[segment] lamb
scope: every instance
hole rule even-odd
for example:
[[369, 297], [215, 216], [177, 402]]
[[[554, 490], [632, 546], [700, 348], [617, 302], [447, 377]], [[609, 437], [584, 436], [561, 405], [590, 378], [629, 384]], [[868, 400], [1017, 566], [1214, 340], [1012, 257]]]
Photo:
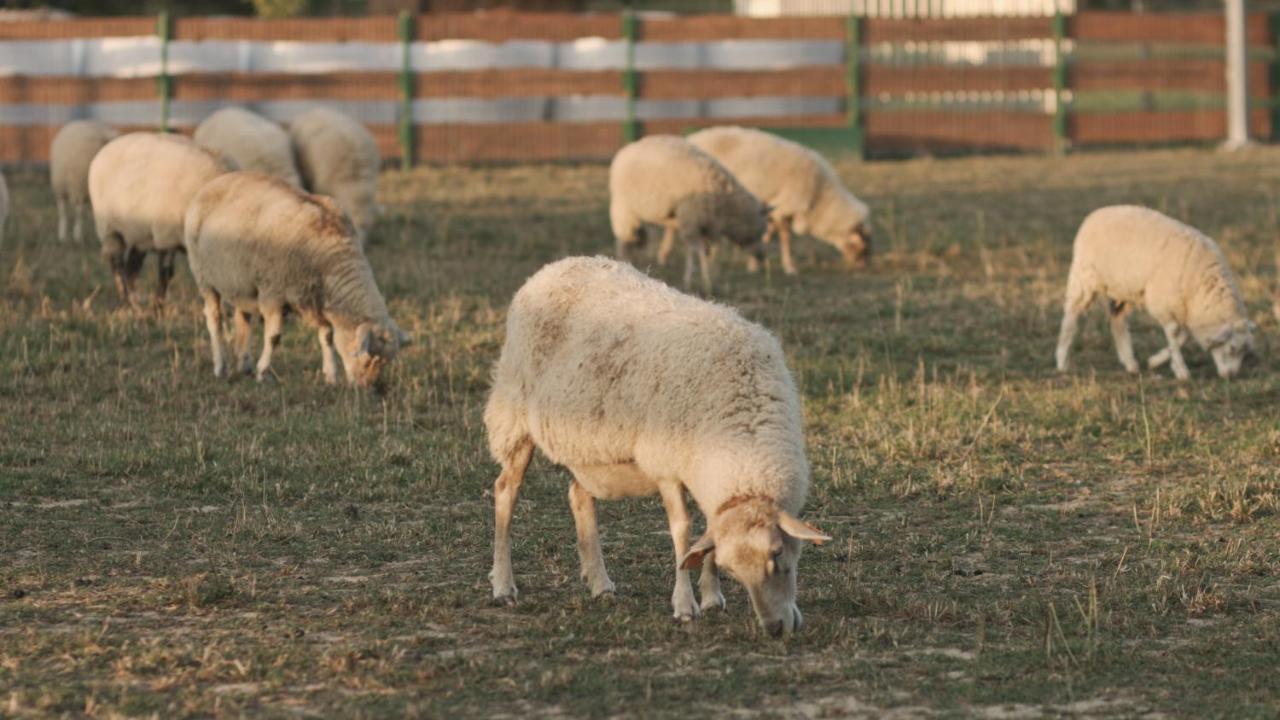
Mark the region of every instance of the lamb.
[[[516, 294], [508, 312], [505, 338], [484, 416], [491, 455], [503, 468], [495, 483], [495, 541], [491, 582], [495, 601], [514, 602], [517, 596], [510, 558], [510, 524], [519, 489], [534, 448], [573, 473], [568, 495], [576, 524], [582, 575], [594, 597], [615, 591], [601, 554], [594, 501], [657, 494], [665, 506], [675, 552], [676, 581], [672, 599], [675, 618], [688, 621], [704, 610], [724, 606], [716, 568], [721, 566], [746, 587], [758, 620], [771, 635], [799, 629], [803, 619], [795, 603], [797, 565], [803, 541], [821, 543], [831, 538], [797, 518], [805, 500], [809, 479], [797, 392], [777, 338], [731, 309], [682, 294], [617, 260], [578, 257], [558, 261], [539, 270]], [[686, 491], [708, 518], [708, 532], [690, 545]], [[686, 569], [701, 566], [701, 604], [696, 602]]]
[[157, 253], [159, 271], [155, 303], [162, 304], [175, 269], [175, 254], [183, 249], [183, 218], [188, 202], [204, 184], [226, 171], [223, 158], [182, 136], [156, 133], [130, 133], [110, 141], [96, 154], [89, 167], [89, 192], [103, 255], [112, 269], [121, 299], [135, 307], [134, 288], [136, 277], [148, 252]]
[[[211, 342], [214, 376], [223, 376], [227, 370], [222, 344], [223, 300], [235, 309], [234, 349], [242, 372], [254, 371], [259, 381], [269, 379], [273, 351], [280, 342], [284, 313], [291, 309], [318, 330], [324, 380], [331, 385], [337, 381], [336, 364], [340, 357], [349, 384], [381, 391], [384, 368], [411, 339], [393, 322], [350, 222], [331, 198], [308, 194], [274, 177], [258, 173], [234, 172], [212, 180], [193, 198], [185, 215], [185, 241], [192, 273], [204, 303], [204, 313]], [[264, 339], [263, 352], [254, 368], [250, 354], [251, 320], [254, 313], [263, 317]]]
[[611, 163], [609, 178], [611, 223], [619, 258], [626, 259], [628, 247], [643, 242], [642, 228], [645, 223], [664, 226], [665, 232], [658, 254], [658, 262], [665, 265], [677, 233], [686, 245], [685, 288], [691, 285], [695, 258], [700, 267], [704, 292], [710, 292], [709, 247], [714, 240], [722, 237], [759, 255], [769, 209], [749, 192], [716, 160], [679, 137], [668, 135], [653, 135], [631, 143], [620, 150]]
[[331, 196], [352, 219], [362, 245], [367, 237], [380, 210], [376, 200], [380, 154], [374, 138], [364, 126], [341, 112], [326, 108], [318, 108], [301, 114], [289, 125], [289, 133], [299, 171], [305, 188], [311, 192]]
[[753, 195], [772, 206], [767, 241], [774, 234], [779, 235], [782, 265], [788, 275], [798, 274], [791, 252], [791, 233], [808, 234], [840, 250], [847, 268], [864, 267], [869, 260], [871, 252], [870, 212], [868, 206], [844, 187], [830, 163], [819, 154], [799, 144], [759, 130], [730, 126], [710, 128], [691, 134], [687, 141], [720, 161]]
[[194, 139], [198, 144], [219, 152], [233, 160], [240, 170], [259, 172], [274, 176], [295, 187], [303, 187], [295, 164], [289, 136], [282, 127], [264, 117], [240, 107], [228, 107], [219, 110], [202, 121], [194, 132]]
[[102, 147], [120, 134], [114, 129], [96, 120], [77, 120], [64, 125], [55, 136], [50, 147], [50, 180], [58, 211], [58, 238], [61, 243], [68, 240], [68, 215], [74, 215], [74, 240], [78, 243], [82, 241], [84, 210], [89, 206], [89, 193], [88, 180], [90, 163]]
[[1154, 369], [1171, 360], [1174, 374], [1181, 381], [1190, 377], [1180, 349], [1189, 336], [1212, 354], [1220, 377], [1229, 378], [1238, 373], [1245, 355], [1254, 350], [1254, 324], [1249, 320], [1234, 277], [1218, 245], [1199, 231], [1146, 207], [1123, 205], [1096, 209], [1085, 219], [1076, 235], [1056, 356], [1058, 371], [1068, 369], [1068, 352], [1076, 331], [1078, 318], [1100, 294], [1109, 300], [1111, 330], [1121, 363], [1130, 374], [1138, 371], [1126, 318], [1134, 308], [1145, 307], [1164, 330], [1169, 346], [1149, 358], [1148, 367]]

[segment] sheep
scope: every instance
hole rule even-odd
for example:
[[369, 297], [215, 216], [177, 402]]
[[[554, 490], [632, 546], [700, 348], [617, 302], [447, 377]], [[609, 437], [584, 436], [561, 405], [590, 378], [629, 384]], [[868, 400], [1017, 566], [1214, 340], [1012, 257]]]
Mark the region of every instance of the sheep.
[[288, 130], [300, 174], [305, 188], [311, 192], [331, 196], [352, 219], [362, 245], [367, 237], [380, 210], [376, 200], [380, 154], [374, 138], [363, 125], [341, 112], [326, 108], [318, 108], [303, 113], [291, 122]]
[[158, 283], [154, 301], [158, 307], [163, 301], [175, 269], [175, 254], [183, 249], [183, 217], [189, 201], [204, 184], [226, 171], [225, 161], [216, 153], [201, 147], [188, 138], [176, 135], [140, 132], [123, 135], [109, 142], [96, 154], [89, 167], [89, 192], [98, 236], [102, 245], [102, 254], [112, 269], [117, 289], [123, 301], [135, 307], [134, 282], [148, 251], [158, 256]]
[[[222, 377], [227, 371], [222, 344], [223, 300], [234, 308], [234, 348], [242, 373], [254, 372], [259, 381], [270, 379], [272, 353], [280, 341], [285, 311], [294, 311], [319, 332], [324, 382], [337, 383], [336, 361], [340, 358], [349, 384], [381, 392], [384, 368], [411, 339], [391, 319], [366, 257], [355, 238], [355, 230], [332, 198], [305, 193], [274, 177], [258, 173], [236, 172], [220, 176], [203, 187], [190, 203], [185, 216], [184, 235], [192, 274], [204, 303], [204, 313], [211, 342], [214, 374]], [[264, 328], [263, 350], [255, 368], [250, 353], [252, 314], [261, 314]]]
[[769, 210], [716, 160], [679, 137], [668, 135], [653, 135], [631, 143], [619, 150], [612, 160], [609, 173], [610, 217], [618, 258], [627, 259], [628, 247], [643, 243], [642, 226], [647, 223], [664, 226], [664, 235], [658, 254], [658, 262], [665, 265], [677, 233], [686, 245], [685, 288], [691, 287], [695, 258], [700, 267], [704, 292], [710, 292], [712, 282], [708, 263], [710, 242], [722, 237], [759, 255]]
[[74, 240], [78, 243], [83, 242], [83, 212], [89, 204], [88, 176], [91, 161], [106, 144], [120, 135], [115, 129], [95, 120], [77, 120], [64, 125], [55, 136], [50, 145], [50, 180], [58, 211], [58, 240], [65, 243], [68, 239], [68, 215], [74, 214]]
[[3, 172], [0, 172], [0, 249], [4, 244], [5, 227], [9, 213], [9, 195], [6, 181]]
[[201, 122], [194, 132], [194, 139], [198, 144], [219, 152], [233, 160], [240, 170], [259, 172], [274, 176], [295, 187], [303, 187], [295, 164], [289, 136], [281, 126], [255, 113], [241, 107], [228, 107], [217, 111]]
[[[569, 499], [576, 525], [582, 576], [594, 597], [615, 591], [601, 556], [594, 501], [658, 494], [664, 504], [675, 551], [674, 617], [684, 621], [723, 604], [716, 567], [721, 566], [746, 587], [759, 622], [772, 635], [799, 629], [803, 618], [795, 604], [796, 572], [802, 541], [823, 542], [831, 538], [797, 518], [806, 496], [810, 476], [802, 433], [800, 401], [778, 340], [763, 328], [742, 318], [735, 310], [680, 293], [620, 261], [577, 256], [546, 265], [518, 290], [508, 311], [505, 338], [484, 415], [491, 455], [503, 468], [494, 485], [495, 531], [491, 579], [494, 601], [514, 603], [517, 595], [510, 558], [510, 524], [519, 489], [534, 448], [572, 472]], [[686, 491], [709, 519], [706, 533], [690, 545]], [[687, 570], [701, 566], [701, 604], [696, 603]]]
[[1186, 381], [1190, 376], [1180, 349], [1189, 336], [1212, 354], [1220, 377], [1229, 378], [1238, 373], [1245, 355], [1254, 350], [1254, 325], [1249, 319], [1231, 269], [1217, 244], [1197, 230], [1153, 210], [1140, 206], [1120, 205], [1097, 209], [1086, 217], [1075, 238], [1056, 357], [1058, 371], [1068, 370], [1068, 352], [1076, 331], [1078, 318], [1100, 294], [1109, 300], [1110, 325], [1120, 362], [1130, 374], [1139, 371], [1127, 325], [1127, 316], [1134, 308], [1145, 307], [1163, 329], [1169, 345], [1149, 358], [1148, 367], [1153, 370], [1170, 361], [1176, 378]]
[[819, 154], [799, 144], [759, 130], [729, 126], [710, 128], [691, 134], [687, 141], [720, 161], [752, 194], [773, 207], [766, 242], [775, 234], [779, 235], [782, 265], [786, 274], [795, 275], [797, 270], [790, 251], [792, 233], [808, 234], [840, 250], [847, 268], [864, 267], [871, 257], [870, 212], [868, 206], [844, 187], [830, 163]]

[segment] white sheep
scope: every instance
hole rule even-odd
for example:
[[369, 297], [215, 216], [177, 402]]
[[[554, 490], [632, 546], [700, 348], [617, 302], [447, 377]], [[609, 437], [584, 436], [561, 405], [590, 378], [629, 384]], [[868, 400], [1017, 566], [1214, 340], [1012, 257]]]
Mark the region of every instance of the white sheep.
[[289, 135], [282, 127], [262, 116], [241, 107], [226, 107], [215, 112], [199, 124], [192, 137], [198, 144], [219, 152], [233, 161], [239, 170], [259, 172], [274, 176], [295, 187], [303, 187], [295, 163]]
[[792, 275], [797, 273], [790, 248], [792, 232], [810, 235], [838, 249], [849, 268], [864, 266], [870, 257], [871, 247], [870, 212], [868, 206], [844, 187], [830, 163], [819, 154], [802, 145], [759, 130], [731, 126], [709, 128], [689, 135], [688, 141], [719, 161], [754, 195], [771, 206], [769, 235], [778, 234], [784, 271]]
[[333, 197], [354, 222], [361, 244], [365, 241], [380, 210], [376, 200], [378, 177], [381, 160], [376, 142], [365, 126], [341, 112], [326, 108], [318, 108], [303, 113], [290, 123], [289, 132], [298, 169], [305, 188], [312, 192]]
[[[384, 367], [410, 339], [392, 320], [349, 220], [331, 198], [309, 194], [269, 175], [237, 171], [215, 179], [200, 190], [188, 207], [185, 220], [185, 241], [192, 274], [203, 299], [216, 377], [227, 373], [222, 344], [223, 300], [235, 309], [234, 349], [242, 372], [256, 371], [257, 380], [269, 379], [272, 353], [280, 341], [285, 310], [294, 311], [319, 332], [324, 380], [331, 384], [337, 382], [337, 361], [341, 359], [349, 384], [379, 390]], [[261, 314], [264, 327], [264, 348], [255, 369], [250, 353], [252, 315]]]
[[1217, 243], [1197, 230], [1145, 207], [1122, 205], [1095, 209], [1083, 222], [1075, 238], [1056, 359], [1059, 372], [1068, 369], [1068, 353], [1077, 328], [1078, 317], [1100, 296], [1108, 299], [1111, 329], [1120, 361], [1129, 373], [1139, 372], [1126, 320], [1133, 309], [1144, 307], [1163, 328], [1169, 346], [1150, 357], [1148, 367], [1154, 369], [1171, 360], [1174, 374], [1181, 381], [1190, 377], [1180, 349], [1189, 336], [1212, 353], [1220, 377], [1228, 378], [1238, 373], [1244, 356], [1254, 348], [1253, 329], [1231, 270]]
[[9, 212], [9, 195], [6, 181], [3, 172], [0, 172], [0, 248], [2, 248], [4, 243], [5, 228]]
[[58, 240], [65, 243], [68, 239], [68, 215], [74, 215], [74, 226], [73, 237], [76, 242], [82, 242], [84, 210], [89, 206], [88, 180], [90, 163], [99, 151], [119, 134], [116, 130], [96, 120], [77, 120], [64, 125], [55, 136], [50, 145], [50, 180], [58, 211]]
[[[517, 495], [534, 448], [573, 473], [568, 495], [575, 519], [583, 577], [594, 597], [615, 590], [603, 564], [593, 500], [659, 494], [665, 507], [675, 550], [676, 581], [672, 599], [675, 618], [691, 619], [705, 609], [724, 605], [715, 566], [721, 566], [746, 587], [758, 619], [771, 634], [798, 629], [803, 619], [795, 604], [796, 572], [802, 541], [824, 542], [830, 538], [796, 517], [804, 504], [809, 481], [798, 395], [777, 338], [731, 309], [682, 294], [621, 262], [603, 258], [568, 258], [543, 267], [516, 294], [508, 312], [505, 338], [484, 416], [491, 454], [503, 469], [495, 484], [494, 564], [490, 576], [495, 600], [513, 603], [517, 595], [510, 559], [510, 524]], [[708, 519], [707, 533], [690, 545], [686, 490]], [[701, 606], [695, 599], [686, 568], [701, 566]]]
[[156, 133], [130, 133], [110, 141], [96, 154], [89, 167], [89, 192], [103, 255], [112, 269], [118, 291], [125, 302], [134, 304], [134, 281], [148, 252], [157, 253], [159, 267], [156, 303], [162, 303], [175, 268], [175, 254], [183, 248], [183, 223], [185, 210], [191, 199], [203, 185], [227, 170], [222, 157], [182, 136]]
[[643, 242], [643, 227], [646, 223], [662, 226], [665, 232], [658, 254], [658, 263], [665, 264], [677, 234], [686, 246], [685, 288], [691, 285], [695, 259], [700, 266], [704, 291], [711, 291], [709, 256], [711, 243], [723, 237], [758, 254], [767, 223], [768, 208], [749, 192], [716, 160], [679, 137], [668, 135], [653, 135], [629, 144], [617, 152], [611, 163], [609, 178], [611, 224], [619, 257], [626, 260], [628, 247]]

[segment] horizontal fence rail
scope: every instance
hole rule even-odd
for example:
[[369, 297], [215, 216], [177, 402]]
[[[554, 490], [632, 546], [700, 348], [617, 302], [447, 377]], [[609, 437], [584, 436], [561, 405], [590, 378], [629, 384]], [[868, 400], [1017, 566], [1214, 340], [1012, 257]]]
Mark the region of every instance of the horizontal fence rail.
[[[123, 18], [0, 23], [0, 163], [46, 163], [49, 142], [59, 126], [76, 118], [96, 118], [128, 130], [166, 126], [185, 133], [219, 107], [238, 103], [283, 123], [318, 104], [338, 107], [370, 126], [387, 161], [440, 162], [604, 159], [617, 150], [632, 133], [680, 133], [711, 124], [737, 123], [765, 127], [829, 149], [860, 153], [902, 153], [1000, 150], [1049, 151], [1097, 145], [1214, 141], [1225, 134], [1225, 28], [1220, 14], [1144, 14], [1084, 12], [1065, 17], [750, 17], [491, 12], [351, 19]], [[1277, 62], [1272, 18], [1249, 17], [1251, 131], [1257, 139], [1271, 137]]]

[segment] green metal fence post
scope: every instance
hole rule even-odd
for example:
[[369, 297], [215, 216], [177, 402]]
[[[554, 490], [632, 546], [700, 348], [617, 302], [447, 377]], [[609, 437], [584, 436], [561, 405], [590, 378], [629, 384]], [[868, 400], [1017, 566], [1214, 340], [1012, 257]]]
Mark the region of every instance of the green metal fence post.
[[401, 62], [400, 79], [401, 103], [398, 121], [398, 130], [401, 153], [401, 168], [408, 171], [413, 165], [415, 157], [414, 148], [414, 127], [413, 108], [414, 80], [411, 61], [411, 48], [414, 36], [414, 17], [407, 11], [401, 11], [398, 20], [398, 29], [401, 46]]
[[851, 138], [852, 152], [859, 158], [864, 156], [864, 138], [861, 96], [861, 18], [852, 14], [847, 17], [846, 36], [846, 105], [847, 123]]
[[172, 33], [172, 23], [168, 11], [161, 11], [157, 18], [157, 33], [160, 43], [160, 67], [157, 79], [157, 90], [160, 102], [160, 118], [159, 127], [160, 131], [166, 133], [170, 132], [170, 119], [172, 91], [172, 79], [168, 67], [168, 48]]
[[1273, 51], [1271, 64], [1269, 70], [1269, 95], [1268, 99], [1271, 120], [1270, 139], [1275, 140], [1280, 137], [1280, 13], [1272, 13], [1267, 16]]
[[1054, 143], [1052, 151], [1056, 154], [1064, 154], [1069, 147], [1068, 126], [1068, 110], [1066, 102], [1067, 78], [1067, 61], [1064, 51], [1066, 32], [1066, 18], [1056, 6], [1052, 26], [1054, 41], [1055, 63], [1053, 76], [1054, 84], [1054, 117], [1053, 121]]
[[639, 130], [636, 115], [636, 100], [638, 92], [638, 84], [635, 66], [635, 47], [637, 32], [637, 19], [633, 10], [629, 8], [622, 13], [622, 32], [625, 43], [625, 66], [623, 74], [623, 84], [626, 100], [626, 106], [623, 127], [623, 140], [628, 143], [635, 141], [639, 135]]

